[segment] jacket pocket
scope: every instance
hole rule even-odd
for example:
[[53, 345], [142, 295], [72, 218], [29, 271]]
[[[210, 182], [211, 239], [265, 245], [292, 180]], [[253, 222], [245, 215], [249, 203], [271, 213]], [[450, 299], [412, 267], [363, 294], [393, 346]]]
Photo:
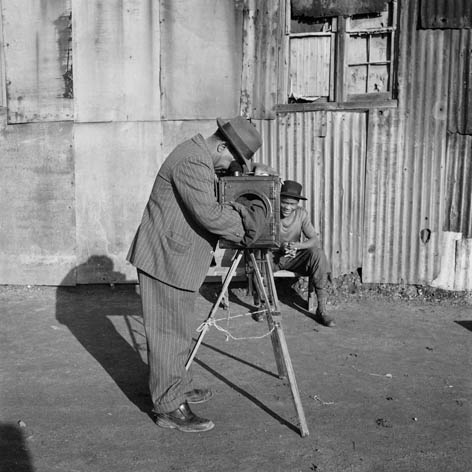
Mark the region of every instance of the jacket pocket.
[[189, 241], [185, 239], [182, 235], [172, 232], [167, 232], [166, 237], [167, 243], [169, 250], [178, 253], [186, 253], [189, 249], [191, 245]]

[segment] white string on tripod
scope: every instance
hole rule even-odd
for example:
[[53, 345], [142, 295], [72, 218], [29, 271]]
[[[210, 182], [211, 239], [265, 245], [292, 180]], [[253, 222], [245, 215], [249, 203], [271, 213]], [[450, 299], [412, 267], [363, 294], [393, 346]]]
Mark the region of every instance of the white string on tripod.
[[233, 336], [228, 330], [218, 325], [217, 322], [226, 320], [228, 322], [233, 319], [258, 313], [266, 312], [268, 309], [257, 310], [259, 311], [248, 312], [237, 315], [231, 316], [228, 310], [227, 318], [213, 319], [209, 319], [199, 325], [199, 326], [196, 330], [197, 332], [201, 332], [207, 328], [214, 326], [218, 330], [226, 334], [226, 342], [230, 338], [234, 340], [242, 340], [261, 339], [270, 335], [274, 331], [275, 327], [274, 325], [271, 330], [264, 334], [259, 336], [237, 337]]

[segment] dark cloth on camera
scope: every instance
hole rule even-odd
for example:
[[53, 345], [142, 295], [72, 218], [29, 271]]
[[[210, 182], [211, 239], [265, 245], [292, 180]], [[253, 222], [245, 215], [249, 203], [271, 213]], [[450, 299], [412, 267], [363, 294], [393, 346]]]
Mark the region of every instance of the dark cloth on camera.
[[241, 242], [243, 246], [250, 247], [261, 237], [268, 222], [268, 212], [263, 202], [258, 199], [251, 199], [245, 196], [241, 196], [233, 203], [233, 207], [240, 213], [242, 220], [243, 226], [245, 230], [245, 234]]

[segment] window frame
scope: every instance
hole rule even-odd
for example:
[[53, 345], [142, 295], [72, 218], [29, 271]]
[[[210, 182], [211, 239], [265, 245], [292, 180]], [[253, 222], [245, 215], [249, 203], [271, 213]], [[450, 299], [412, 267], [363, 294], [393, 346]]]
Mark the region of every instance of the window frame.
[[[392, 0], [392, 26], [381, 28], [369, 28], [353, 30], [350, 26], [352, 16], [333, 16], [333, 31], [319, 33], [315, 32], [291, 33], [291, 0], [282, 0], [282, 18], [280, 32], [279, 69], [276, 112], [347, 109], [394, 108], [398, 107], [397, 93], [398, 36], [397, 32], [398, 24], [398, 0]], [[311, 102], [297, 103], [288, 103], [290, 87], [290, 38], [316, 36], [331, 34], [331, 55], [334, 59], [330, 67], [330, 75], [329, 96]], [[389, 92], [349, 94], [347, 77], [348, 73], [348, 64], [347, 49], [349, 36], [366, 36], [370, 38], [379, 34], [390, 34], [391, 54], [385, 61], [375, 61], [386, 64], [390, 67], [389, 76]], [[367, 69], [374, 61], [367, 61]]]

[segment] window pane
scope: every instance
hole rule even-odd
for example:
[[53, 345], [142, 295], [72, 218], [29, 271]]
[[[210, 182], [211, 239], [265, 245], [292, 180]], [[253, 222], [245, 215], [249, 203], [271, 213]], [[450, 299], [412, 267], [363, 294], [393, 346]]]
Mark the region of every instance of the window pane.
[[370, 62], [384, 62], [389, 60], [390, 49], [390, 34], [382, 34], [378, 35], [372, 35], [370, 42]]
[[355, 36], [349, 37], [348, 44], [348, 53], [347, 60], [348, 64], [354, 64], [365, 63], [368, 61], [367, 52], [367, 36]]
[[357, 31], [369, 29], [376, 29], [385, 28], [391, 26], [391, 17], [390, 12], [388, 10], [378, 13], [369, 14], [363, 15], [356, 15], [351, 18], [350, 27], [350, 31]]
[[367, 66], [350, 66], [348, 69], [348, 91], [347, 89], [348, 94], [362, 94], [367, 92]]
[[369, 70], [368, 85], [368, 93], [383, 93], [388, 92], [389, 76], [389, 65], [376, 65], [374, 66], [370, 66]]
[[304, 18], [291, 19], [290, 28], [290, 32], [294, 34], [298, 33], [315, 32], [327, 32], [332, 30], [332, 18], [316, 18], [302, 17]]
[[331, 35], [325, 36], [315, 36], [296, 38], [290, 38], [290, 95], [296, 99], [306, 97], [327, 97], [329, 94], [329, 83], [331, 51]]

